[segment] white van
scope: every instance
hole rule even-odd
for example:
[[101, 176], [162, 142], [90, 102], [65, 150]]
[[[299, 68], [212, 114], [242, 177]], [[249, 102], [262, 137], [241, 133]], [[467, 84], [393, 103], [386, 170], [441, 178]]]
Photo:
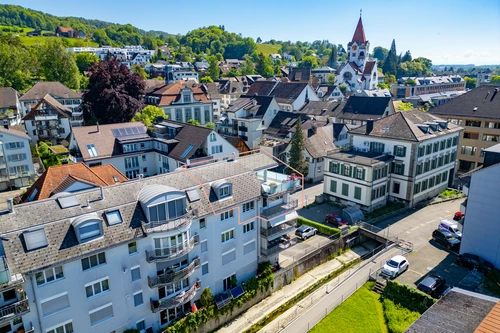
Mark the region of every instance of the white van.
[[457, 223], [456, 222], [445, 219], [444, 219], [442, 220], [441, 220], [438, 226], [438, 229], [443, 230], [445, 230], [453, 234], [457, 239], [461, 240], [462, 234], [462, 233], [458, 227]]

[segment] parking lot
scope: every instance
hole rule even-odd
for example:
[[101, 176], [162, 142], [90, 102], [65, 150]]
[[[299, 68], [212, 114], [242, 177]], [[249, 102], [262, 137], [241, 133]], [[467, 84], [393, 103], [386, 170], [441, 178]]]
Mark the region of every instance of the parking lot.
[[[326, 245], [332, 241], [327, 235], [318, 234], [312, 237], [311, 237], [304, 241], [300, 239], [296, 239], [297, 243], [283, 251], [279, 253], [279, 261], [281, 266], [285, 267], [293, 263], [294, 261], [299, 259], [311, 252], [317, 249]], [[295, 237], [294, 233], [289, 235], [293, 238]]]

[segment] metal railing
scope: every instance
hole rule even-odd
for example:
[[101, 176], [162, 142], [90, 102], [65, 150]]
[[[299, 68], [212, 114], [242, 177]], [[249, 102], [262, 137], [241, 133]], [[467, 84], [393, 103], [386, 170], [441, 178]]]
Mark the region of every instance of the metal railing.
[[13, 319], [15, 317], [20, 316], [30, 311], [29, 306], [28, 299], [24, 299], [24, 300], [19, 301], [9, 305], [0, 308], [0, 322]]
[[267, 219], [271, 218], [282, 213], [292, 210], [298, 207], [298, 199], [292, 199], [287, 202], [283, 202], [282, 204], [262, 210], [262, 216]]
[[187, 226], [191, 223], [193, 214], [192, 215], [192, 211], [188, 211], [187, 213], [177, 218], [169, 220], [159, 221], [146, 222], [142, 221], [141, 223], [145, 232], [147, 233], [162, 232], [176, 230], [182, 227]]
[[195, 270], [200, 267], [200, 258], [197, 257], [186, 267], [175, 272], [171, 273], [167, 273], [153, 277], [148, 277], [148, 285], [152, 288], [176, 282], [184, 279], [192, 275]]
[[301, 187], [300, 180], [291, 180], [272, 186], [267, 185], [269, 184], [262, 184], [261, 186], [264, 193], [262, 194], [265, 196], [269, 196], [282, 194], [288, 192], [292, 192], [297, 189]]
[[186, 291], [179, 294], [171, 298], [159, 301], [155, 301], [151, 300], [151, 308], [153, 313], [157, 312], [157, 311], [175, 308], [184, 304], [188, 302], [193, 299], [197, 292], [201, 287], [201, 281], [197, 280], [191, 288]]
[[281, 224], [277, 226], [265, 229], [261, 227], [261, 235], [265, 237], [269, 237], [275, 235], [279, 233], [286, 232], [292, 229], [297, 226], [297, 221], [295, 220], [291, 220], [293, 221], [288, 221]]
[[268, 248], [261, 247], [261, 254], [267, 257], [271, 256], [277, 253], [285, 250], [289, 248], [297, 243], [297, 238], [295, 237], [284, 243], [280, 242], [276, 242], [276, 243], [272, 245], [267, 247]]
[[188, 240], [183, 242], [178, 245], [167, 248], [157, 249], [146, 251], [146, 258], [148, 262], [167, 261], [175, 259], [187, 254], [192, 250], [195, 245], [199, 244], [199, 235], [195, 234]]

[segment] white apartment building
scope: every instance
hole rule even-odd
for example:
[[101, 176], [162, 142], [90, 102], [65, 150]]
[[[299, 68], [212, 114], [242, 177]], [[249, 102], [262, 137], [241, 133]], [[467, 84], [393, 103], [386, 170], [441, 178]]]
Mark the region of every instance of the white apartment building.
[[256, 275], [258, 262], [267, 260], [279, 252], [279, 241], [271, 239], [282, 233], [282, 224], [291, 228], [296, 202], [285, 199], [295, 182], [285, 188], [286, 180], [280, 188], [268, 182], [273, 179], [287, 176], [268, 173], [267, 169], [276, 167], [274, 161], [261, 152], [230, 162], [225, 161], [178, 171], [146, 179], [141, 179], [71, 194], [61, 194], [47, 199], [9, 207], [9, 213], [0, 216], [1, 254], [0, 281], [5, 282], [0, 303], [0, 321], [4, 332], [10, 332], [22, 326], [25, 332], [93, 332], [98, 333], [121, 332], [129, 328], [156, 333], [190, 310], [193, 302], [199, 298], [203, 289], [208, 287], [215, 296], [234, 287], [234, 279], [238, 285]]
[[35, 172], [31, 153], [30, 144], [31, 138], [22, 132], [7, 127], [0, 127], [0, 190], [4, 190], [13, 187], [23, 187], [34, 181]]
[[438, 194], [452, 184], [454, 177], [459, 135], [463, 128], [418, 110], [411, 110], [404, 112], [399, 112], [381, 119], [368, 121], [366, 125], [350, 131], [352, 150], [328, 155], [325, 162], [324, 193], [333, 200], [357, 206], [368, 211], [385, 205], [387, 201], [403, 202], [410, 207], [421, 201], [429, 199]]
[[165, 67], [165, 81], [168, 85], [177, 81], [195, 80], [198, 84], [198, 73], [190, 68], [183, 67], [179, 65], [175, 64], [170, 64]]
[[0, 118], [3, 122], [5, 124], [12, 126], [17, 125], [20, 123], [22, 116], [22, 108], [21, 104], [19, 100], [20, 94], [16, 90], [11, 87], [0, 87]]
[[208, 128], [166, 120], [154, 125], [154, 131], [147, 131], [146, 127], [141, 123], [134, 122], [92, 126], [84, 126], [74, 129], [71, 136], [69, 149], [77, 151], [76, 160], [82, 161], [90, 167], [99, 165], [110, 164], [114, 166], [129, 179], [144, 177], [170, 172], [183, 165], [189, 165], [201, 163], [208, 163], [223, 159], [232, 159], [237, 158], [239, 154], [238, 150], [217, 133]]
[[126, 63], [127, 65], [132, 66], [136, 64], [144, 65], [148, 62], [150, 62], [155, 52], [154, 50], [148, 50], [139, 45], [135, 46], [125, 46], [121, 48], [113, 47], [76, 47], [66, 48], [67, 52], [76, 53], [92, 53], [97, 55], [100, 60], [107, 60], [108, 55], [121, 61]]

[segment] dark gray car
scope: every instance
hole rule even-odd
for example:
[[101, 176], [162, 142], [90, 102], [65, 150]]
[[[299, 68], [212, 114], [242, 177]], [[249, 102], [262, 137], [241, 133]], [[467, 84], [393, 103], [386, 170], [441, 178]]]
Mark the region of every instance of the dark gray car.
[[315, 235], [317, 233], [317, 229], [316, 228], [305, 225], [302, 225], [296, 230], [295, 235], [300, 238], [304, 240], [305, 240], [310, 237]]

